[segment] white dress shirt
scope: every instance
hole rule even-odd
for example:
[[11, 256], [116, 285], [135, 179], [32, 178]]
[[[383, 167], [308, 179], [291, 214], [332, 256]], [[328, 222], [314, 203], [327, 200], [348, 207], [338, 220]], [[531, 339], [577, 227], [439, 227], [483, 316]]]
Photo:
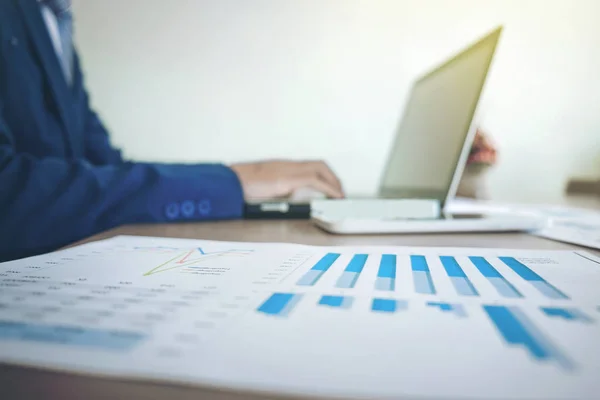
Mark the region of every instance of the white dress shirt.
[[60, 60], [62, 57], [62, 46], [58, 24], [56, 17], [52, 11], [48, 6], [40, 4], [41, 12], [44, 19], [45, 23], [53, 44], [55, 51]]

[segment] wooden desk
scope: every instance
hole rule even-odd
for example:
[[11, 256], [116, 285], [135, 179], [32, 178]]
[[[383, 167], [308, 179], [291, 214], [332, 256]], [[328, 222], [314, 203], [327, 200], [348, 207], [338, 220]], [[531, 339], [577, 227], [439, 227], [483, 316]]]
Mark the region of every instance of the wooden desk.
[[567, 250], [579, 247], [532, 236], [524, 233], [470, 234], [432, 234], [410, 235], [371, 235], [351, 236], [335, 235], [329, 234], [314, 226], [310, 222], [301, 220], [295, 221], [250, 221], [241, 220], [204, 223], [124, 226], [92, 237], [79, 243], [107, 238], [117, 235], [133, 235], [235, 241], [274, 242], [282, 242], [315, 245], [376, 245], [485, 247], [559, 250]]
[[[84, 242], [120, 235], [141, 235], [235, 241], [278, 242], [290, 242], [315, 245], [384, 245], [429, 246], [494, 247], [532, 249], [563, 250], [575, 249], [579, 247], [518, 233], [514, 234], [440, 234], [418, 235], [356, 236], [336, 236], [325, 233], [306, 221], [229, 221], [213, 223], [151, 225], [124, 226], [93, 237]], [[203, 399], [226, 400], [273, 398], [269, 397], [219, 391], [203, 388], [195, 388], [149, 383], [129, 382], [7, 366], [0, 366], [0, 394], [2, 399], [32, 399], [36, 398], [49, 399], [122, 399]]]

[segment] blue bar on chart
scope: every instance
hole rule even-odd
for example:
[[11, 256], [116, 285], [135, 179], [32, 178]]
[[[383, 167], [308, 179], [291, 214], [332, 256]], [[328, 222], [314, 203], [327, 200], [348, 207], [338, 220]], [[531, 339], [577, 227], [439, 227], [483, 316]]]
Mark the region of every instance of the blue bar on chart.
[[569, 299], [569, 297], [558, 289], [546, 281], [540, 276], [528, 267], [513, 257], [499, 257], [499, 259], [516, 273], [523, 279], [527, 281], [546, 297], [554, 299]]
[[417, 293], [428, 294], [435, 294], [436, 292], [428, 265], [425, 256], [419, 255], [410, 255], [414, 286]]
[[268, 315], [272, 315], [282, 317], [287, 317], [302, 297], [302, 294], [284, 293], [273, 293], [257, 310], [258, 312], [263, 313]]
[[467, 276], [454, 257], [450, 256], [440, 256], [440, 259], [445, 270], [452, 283], [459, 295], [468, 296], [479, 296], [479, 294]]
[[140, 333], [131, 331], [114, 331], [102, 329], [94, 329], [77, 326], [53, 325], [40, 324], [23, 322], [5, 321], [0, 320], [0, 340], [13, 340], [27, 342], [49, 343], [67, 346], [86, 347], [100, 349], [108, 351], [127, 351], [139, 344], [147, 336]]
[[467, 317], [467, 315], [463, 305], [459, 304], [454, 304], [442, 302], [436, 302], [430, 301], [425, 304], [429, 307], [438, 308], [440, 311], [445, 312], [453, 313], [457, 316], [462, 318]]
[[509, 282], [483, 257], [475, 256], [468, 257], [482, 275], [490, 282], [501, 296], [509, 298], [520, 298], [524, 296]]
[[324, 256], [308, 271], [303, 275], [297, 283], [297, 285], [306, 286], [314, 286], [321, 277], [332, 265], [339, 257], [341, 255], [337, 253], [329, 253]]
[[328, 295], [324, 295], [319, 299], [318, 305], [331, 307], [335, 308], [339, 308], [348, 309], [352, 307], [353, 301], [353, 297], [346, 296]]
[[381, 298], [373, 298], [372, 303], [371, 310], [375, 312], [388, 313], [393, 313], [397, 311], [406, 310], [408, 307], [408, 302], [405, 300], [401, 300]]
[[341, 288], [352, 288], [354, 287], [359, 276], [362, 271], [367, 260], [368, 256], [367, 254], [355, 254], [352, 258], [343, 272], [339, 279], [337, 280], [336, 287]]
[[392, 291], [395, 289], [396, 269], [396, 263], [397, 259], [396, 255], [390, 254], [383, 254], [381, 258], [379, 267], [377, 275], [375, 282], [375, 290], [381, 290]]
[[541, 310], [546, 316], [554, 318], [559, 318], [563, 319], [567, 321], [577, 322], [577, 321], [588, 324], [593, 323], [593, 319], [586, 314], [579, 310], [574, 308], [547, 307], [540, 307]]
[[507, 343], [511, 345], [519, 345], [525, 348], [530, 356], [541, 362], [548, 362], [555, 361], [563, 368], [569, 370], [574, 368], [573, 362], [558, 349], [534, 324], [518, 307], [510, 306], [485, 305], [483, 307], [488, 316]]

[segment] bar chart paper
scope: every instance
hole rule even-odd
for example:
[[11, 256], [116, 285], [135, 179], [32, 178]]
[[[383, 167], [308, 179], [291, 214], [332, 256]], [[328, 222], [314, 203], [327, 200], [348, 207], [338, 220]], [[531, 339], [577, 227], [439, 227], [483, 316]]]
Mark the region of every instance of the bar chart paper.
[[376, 247], [372, 246], [324, 247], [269, 243], [246, 243], [121, 236], [53, 253], [0, 264], [0, 362], [78, 372], [279, 394], [363, 398], [455, 398], [508, 399], [596, 398], [600, 390], [600, 258], [586, 252], [464, 248]]

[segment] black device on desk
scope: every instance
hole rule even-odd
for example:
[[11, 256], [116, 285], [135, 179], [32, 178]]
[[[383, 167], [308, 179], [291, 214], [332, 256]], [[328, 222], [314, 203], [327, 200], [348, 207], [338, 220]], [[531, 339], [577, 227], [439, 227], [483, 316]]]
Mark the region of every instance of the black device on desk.
[[252, 202], [246, 202], [244, 206], [244, 218], [249, 219], [309, 219], [311, 216], [311, 206], [310, 202], [303, 201], [301, 202], [295, 202], [287, 200], [279, 201], [275, 200], [270, 201]]

